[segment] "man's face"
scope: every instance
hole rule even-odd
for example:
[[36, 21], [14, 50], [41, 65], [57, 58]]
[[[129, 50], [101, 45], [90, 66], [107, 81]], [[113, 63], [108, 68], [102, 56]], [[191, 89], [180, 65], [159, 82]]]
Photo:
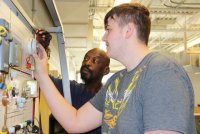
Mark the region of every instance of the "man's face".
[[99, 80], [101, 81], [102, 78], [104, 74], [104, 70], [106, 66], [105, 64], [105, 60], [104, 56], [102, 56], [98, 50], [94, 49], [93, 49], [86, 53], [86, 54], [82, 63], [82, 65], [80, 71], [82, 80], [87, 84], [88, 83], [90, 83], [95, 82]]
[[116, 57], [119, 57], [122, 52], [123, 48], [123, 44], [125, 43], [123, 39], [124, 39], [123, 30], [123, 28], [119, 26], [118, 21], [119, 21], [117, 17], [113, 17], [115, 18], [108, 18], [108, 23], [106, 27], [106, 30], [102, 39], [106, 44], [107, 48], [107, 52], [108, 56], [114, 59], [119, 59]]

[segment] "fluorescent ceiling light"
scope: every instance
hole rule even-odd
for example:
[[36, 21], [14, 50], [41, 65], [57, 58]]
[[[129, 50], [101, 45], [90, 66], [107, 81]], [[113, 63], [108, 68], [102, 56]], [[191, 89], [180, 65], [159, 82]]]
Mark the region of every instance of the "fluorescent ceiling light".
[[198, 38], [192, 41], [187, 44], [188, 47], [191, 47], [195, 45], [200, 43], [200, 38]]
[[130, 0], [115, 0], [113, 7], [114, 6], [115, 6], [125, 3], [130, 3], [132, 1]]
[[195, 74], [199, 75], [200, 73], [200, 72], [196, 72], [193, 74]]
[[171, 50], [171, 52], [176, 53], [178, 53], [184, 50], [184, 46], [182, 44], [181, 46], [177, 46], [177, 47]]
[[[196, 38], [198, 39], [193, 40], [188, 43], [187, 44], [187, 48], [189, 48], [196, 45], [200, 43], [200, 38]], [[171, 52], [180, 53], [178, 52], [184, 51], [184, 46], [182, 45], [172, 50]]]

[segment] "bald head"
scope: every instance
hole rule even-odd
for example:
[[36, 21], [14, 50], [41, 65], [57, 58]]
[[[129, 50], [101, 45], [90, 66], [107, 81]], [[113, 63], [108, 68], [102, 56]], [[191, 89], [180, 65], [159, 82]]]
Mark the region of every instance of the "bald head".
[[84, 58], [82, 64], [80, 72], [81, 72], [81, 77], [83, 81], [87, 84], [88, 83], [100, 81], [102, 80], [103, 76], [109, 73], [109, 67], [110, 59], [104, 51], [98, 48], [93, 48], [86, 53]]
[[97, 48], [94, 48], [90, 50], [85, 54], [87, 55], [89, 53], [94, 53], [100, 56], [104, 61], [105, 66], [109, 66], [110, 62], [110, 58], [108, 56], [106, 52], [101, 49]]

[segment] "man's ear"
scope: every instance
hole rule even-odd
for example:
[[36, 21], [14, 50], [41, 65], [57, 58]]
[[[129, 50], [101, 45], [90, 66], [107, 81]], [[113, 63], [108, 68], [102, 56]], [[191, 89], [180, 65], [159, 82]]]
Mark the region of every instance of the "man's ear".
[[126, 36], [124, 37], [128, 38], [134, 34], [136, 29], [134, 23], [128, 23], [126, 26]]
[[110, 71], [110, 69], [108, 65], [106, 68], [105, 66], [104, 73], [102, 74], [107, 75]]

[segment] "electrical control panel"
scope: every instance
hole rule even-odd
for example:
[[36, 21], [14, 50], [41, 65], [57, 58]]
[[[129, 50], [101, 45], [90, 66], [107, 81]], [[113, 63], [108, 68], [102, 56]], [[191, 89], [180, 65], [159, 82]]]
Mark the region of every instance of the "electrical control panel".
[[1, 38], [0, 47], [0, 72], [8, 73], [8, 68], [9, 66], [8, 62], [9, 64], [9, 45], [7, 41], [3, 38]]
[[[34, 107], [33, 107], [35, 104], [32, 97], [33, 96], [29, 97], [29, 92], [27, 91], [27, 87], [29, 88], [33, 88], [35, 89], [37, 87], [29, 85], [28, 82], [33, 80], [32, 79], [31, 76], [22, 72], [15, 70], [12, 68], [10, 68], [9, 72], [9, 76], [7, 76], [5, 81], [6, 85], [6, 89], [0, 89], [0, 101], [1, 99], [0, 106], [0, 132], [4, 127], [7, 128], [7, 129], [25, 122], [29, 120], [33, 120]], [[23, 128], [22, 125], [20, 129]]]
[[[4, 4], [4, 1], [0, 1], [1, 6], [0, 10], [0, 70], [0, 76], [2, 76], [2, 79], [0, 79], [0, 134], [4, 132], [14, 132], [13, 129], [18, 131], [14, 133], [24, 133], [24, 130], [31, 125], [37, 125], [40, 123], [37, 123], [38, 117], [36, 117], [36, 112], [38, 111], [37, 107], [38, 97], [37, 91], [38, 89], [37, 82], [34, 81], [31, 74], [31, 70], [26, 68], [27, 58], [30, 54], [30, 53], [36, 49], [36, 46], [34, 42], [32, 43], [30, 48], [28, 50], [27, 48], [30, 38], [33, 38], [33, 34], [23, 23], [16, 14], [11, 11], [11, 8]], [[5, 12], [1, 12], [2, 10]]]
[[2, 26], [7, 30], [9, 30], [9, 23], [4, 19], [0, 19], [0, 26]]
[[9, 52], [9, 65], [13, 67], [20, 66], [21, 66], [22, 52], [21, 45], [14, 40], [11, 42], [10, 41]]
[[0, 19], [0, 72], [8, 73], [8, 69], [9, 65], [8, 63], [9, 59], [9, 47], [8, 36], [7, 31], [9, 30], [9, 26], [8, 22], [4, 19]]

